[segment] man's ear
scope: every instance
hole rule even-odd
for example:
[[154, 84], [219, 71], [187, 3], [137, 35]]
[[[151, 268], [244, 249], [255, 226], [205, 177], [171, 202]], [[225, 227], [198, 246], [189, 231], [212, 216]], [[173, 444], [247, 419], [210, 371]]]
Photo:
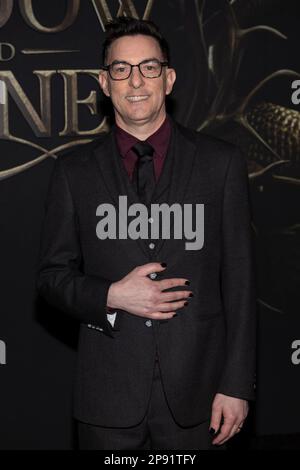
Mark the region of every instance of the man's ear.
[[169, 95], [172, 91], [174, 84], [176, 80], [176, 73], [175, 69], [171, 68], [167, 68], [166, 73], [166, 95]]
[[108, 97], [110, 96], [108, 82], [107, 73], [105, 70], [101, 70], [99, 74], [99, 83], [102, 90], [104, 94]]

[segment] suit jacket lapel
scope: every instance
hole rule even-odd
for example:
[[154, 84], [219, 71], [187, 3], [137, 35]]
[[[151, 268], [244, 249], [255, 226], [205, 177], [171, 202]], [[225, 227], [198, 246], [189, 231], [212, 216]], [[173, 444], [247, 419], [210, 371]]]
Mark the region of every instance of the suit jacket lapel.
[[[182, 126], [176, 122], [173, 118], [171, 118], [172, 126], [172, 132], [167, 157], [163, 169], [151, 202], [159, 204], [165, 202], [170, 206], [174, 203], [181, 203], [188, 186], [188, 183], [191, 175], [194, 162], [196, 147], [182, 132]], [[163, 247], [165, 240], [161, 238], [157, 241], [156, 246], [155, 255], [157, 255]], [[173, 217], [171, 217], [171, 222], [170, 233], [172, 236], [173, 230]], [[165, 194], [166, 189], [167, 189], [167, 193]]]
[[180, 124], [173, 120], [175, 132], [174, 132], [173, 155], [173, 166], [170, 172], [171, 182], [170, 186], [169, 201], [171, 202], [182, 202], [184, 196], [186, 192], [190, 178], [192, 174], [196, 151], [196, 145], [184, 135], [183, 130], [184, 129]]
[[[140, 201], [132, 186], [129, 178], [119, 153], [114, 133], [114, 124], [110, 131], [99, 146], [94, 151], [96, 161], [99, 167], [103, 182], [108, 192], [115, 203], [116, 212], [118, 218], [119, 210], [119, 195], [127, 195], [128, 206], [135, 203], [139, 203]], [[137, 239], [136, 242], [146, 257], [149, 258], [149, 249], [144, 240], [142, 239]], [[124, 248], [127, 248], [126, 239], [118, 241], [125, 243]]]

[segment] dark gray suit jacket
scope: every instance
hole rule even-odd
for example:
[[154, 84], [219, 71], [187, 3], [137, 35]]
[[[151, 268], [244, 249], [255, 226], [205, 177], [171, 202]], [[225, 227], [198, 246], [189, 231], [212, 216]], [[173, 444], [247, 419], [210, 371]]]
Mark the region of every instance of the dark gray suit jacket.
[[[250, 224], [249, 186], [245, 160], [233, 145], [188, 129], [172, 119], [172, 131], [170, 144], [163, 169], [152, 199], [152, 203], [204, 203], [204, 246], [200, 251], [185, 250], [185, 239], [157, 239], [153, 250], [149, 248], [149, 240], [113, 239], [100, 240], [96, 234], [97, 217], [96, 209], [100, 203], [113, 203], [117, 208], [119, 195], [127, 195], [129, 203], [139, 202], [117, 150], [113, 126], [111, 131], [93, 142], [56, 159], [46, 203], [46, 210], [37, 271], [37, 289], [48, 302], [78, 319], [80, 323], [77, 370], [74, 394], [74, 417], [85, 422], [106, 426], [130, 426], [139, 423], [145, 414], [150, 392], [156, 349], [159, 357], [163, 383], [170, 408], [177, 422], [185, 426], [198, 424], [210, 418], [212, 401], [217, 392], [245, 399], [254, 399], [255, 339], [256, 310], [253, 253]], [[151, 321], [119, 310], [113, 329], [105, 316], [107, 292], [111, 283], [122, 278], [135, 267], [152, 261], [167, 262], [167, 267], [156, 279], [184, 277], [191, 281], [189, 288], [195, 293], [188, 306], [178, 312], [178, 316], [168, 321]]]

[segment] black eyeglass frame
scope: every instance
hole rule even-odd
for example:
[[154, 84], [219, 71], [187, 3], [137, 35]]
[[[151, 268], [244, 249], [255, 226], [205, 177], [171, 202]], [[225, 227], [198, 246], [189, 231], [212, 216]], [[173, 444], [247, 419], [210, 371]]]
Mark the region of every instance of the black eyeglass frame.
[[[131, 64], [125, 61], [117, 61], [110, 63], [112, 64], [105, 65], [100, 68], [103, 70], [108, 71], [109, 74], [112, 80], [119, 81], [126, 80], [131, 76], [133, 67], [138, 67], [141, 74], [144, 78], [154, 79], [160, 77], [164, 66], [168, 66], [170, 64], [166, 61], [160, 61], [157, 59], [146, 59], [144, 60], [138, 64]], [[159, 75], [158, 75], [154, 77], [148, 77], [144, 75], [142, 71], [140, 66], [145, 63], [149, 62], [153, 62], [154, 61], [158, 63], [159, 63], [161, 67]], [[114, 78], [111, 73], [111, 67], [116, 64], [125, 64], [131, 66], [129, 74], [126, 78]]]

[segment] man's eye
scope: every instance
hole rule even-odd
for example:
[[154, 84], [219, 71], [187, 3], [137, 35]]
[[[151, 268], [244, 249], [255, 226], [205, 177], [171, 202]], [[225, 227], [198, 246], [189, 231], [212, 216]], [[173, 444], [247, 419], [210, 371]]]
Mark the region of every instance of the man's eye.
[[123, 71], [127, 70], [127, 66], [128, 65], [124, 64], [119, 63], [121, 64], [116, 64], [113, 66], [113, 70], [116, 72], [125, 72]]

